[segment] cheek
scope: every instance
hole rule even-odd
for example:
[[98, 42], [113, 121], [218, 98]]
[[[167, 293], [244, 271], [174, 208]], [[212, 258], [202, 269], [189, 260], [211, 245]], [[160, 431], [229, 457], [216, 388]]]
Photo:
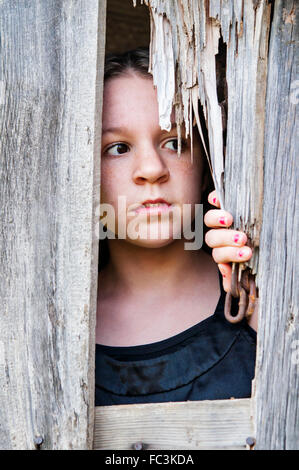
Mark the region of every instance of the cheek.
[[102, 164], [101, 169], [101, 203], [109, 203], [113, 204], [117, 199], [118, 195], [122, 195], [122, 186], [124, 179], [119, 176], [119, 172], [116, 172], [115, 169], [108, 164]]
[[185, 202], [190, 202], [199, 203], [201, 198], [202, 174], [202, 166], [200, 163], [192, 164], [188, 162], [184, 165], [178, 165], [174, 170], [177, 175], [177, 182], [184, 196]]

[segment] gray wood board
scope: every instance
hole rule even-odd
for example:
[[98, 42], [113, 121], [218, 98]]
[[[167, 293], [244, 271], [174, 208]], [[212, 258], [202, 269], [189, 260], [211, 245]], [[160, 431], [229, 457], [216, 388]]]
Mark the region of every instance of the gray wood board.
[[297, 2], [288, 0], [276, 0], [271, 31], [266, 106], [264, 161], [264, 186], [263, 217], [258, 274], [258, 282], [260, 295], [258, 345], [256, 377], [256, 432], [258, 449], [299, 449], [299, 332], [298, 309], [299, 278], [298, 265], [298, 227], [299, 213], [298, 190], [298, 162], [297, 153], [299, 86], [296, 74], [298, 70], [298, 56], [295, 51], [298, 40], [298, 29], [299, 21], [295, 11]]
[[141, 443], [144, 450], [159, 449], [183, 450], [198, 449], [228, 449], [243, 450], [247, 448], [246, 439], [253, 436], [253, 424], [251, 414], [251, 399], [232, 399], [230, 400], [202, 401], [194, 402], [160, 403], [96, 407], [94, 442], [94, 449], [103, 450], [120, 450], [140, 448]]
[[96, 215], [99, 202], [101, 105], [106, 2], [95, 0], [34, 0], [30, 1], [2, 0], [0, 4], [1, 65], [0, 74], [0, 182], [1, 239], [0, 264], [1, 323], [0, 336], [0, 444], [1, 449], [35, 449], [35, 437], [42, 436], [44, 449], [91, 449], [93, 439], [95, 330], [96, 310], [98, 238]]

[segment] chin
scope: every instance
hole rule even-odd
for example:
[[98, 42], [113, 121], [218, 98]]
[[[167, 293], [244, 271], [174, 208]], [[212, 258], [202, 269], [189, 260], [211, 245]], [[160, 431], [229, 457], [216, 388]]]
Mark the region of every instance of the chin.
[[129, 236], [135, 232], [127, 231], [127, 237], [126, 239], [128, 242], [137, 246], [149, 248], [159, 248], [164, 247], [172, 243], [176, 239], [181, 238], [180, 234], [181, 234], [182, 229], [180, 220], [177, 224], [170, 225], [161, 223], [152, 225], [148, 224], [141, 224], [140, 229], [137, 236]]
[[127, 238], [126, 241], [131, 244], [137, 246], [145, 248], [161, 248], [169, 245], [174, 241], [172, 238], [164, 239], [143, 239], [141, 238], [137, 239], [133, 239]]

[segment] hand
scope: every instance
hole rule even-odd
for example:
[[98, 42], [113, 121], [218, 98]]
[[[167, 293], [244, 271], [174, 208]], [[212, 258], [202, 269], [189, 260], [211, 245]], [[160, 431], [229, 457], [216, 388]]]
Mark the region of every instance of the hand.
[[220, 209], [220, 204], [215, 190], [208, 195], [208, 202], [218, 208], [218, 209], [208, 211], [205, 216], [204, 221], [207, 226], [213, 228], [206, 233], [205, 240], [207, 244], [210, 248], [213, 248], [212, 253], [213, 258], [218, 265], [220, 271], [223, 277], [223, 287], [226, 292], [230, 291], [231, 285], [231, 276], [232, 268], [230, 263], [235, 262], [243, 262], [249, 260], [252, 255], [252, 251], [249, 247], [245, 245], [247, 241], [247, 237], [244, 232], [233, 230], [228, 228], [233, 222], [233, 218], [230, 213]]

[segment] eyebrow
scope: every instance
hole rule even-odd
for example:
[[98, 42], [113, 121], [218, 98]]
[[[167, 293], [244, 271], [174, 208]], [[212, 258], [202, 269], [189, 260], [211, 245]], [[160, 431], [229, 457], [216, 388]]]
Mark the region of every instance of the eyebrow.
[[[102, 128], [102, 134], [111, 133], [123, 133], [127, 132], [127, 129], [123, 127], [110, 127], [106, 128]], [[167, 131], [164, 129], [161, 131], [166, 133], [169, 132], [175, 128], [177, 128], [177, 126], [176, 122], [174, 122], [171, 124], [171, 128], [170, 131]]]
[[108, 128], [103, 128], [102, 131], [103, 135], [105, 133], [123, 133], [127, 130], [123, 127], [112, 127]]

